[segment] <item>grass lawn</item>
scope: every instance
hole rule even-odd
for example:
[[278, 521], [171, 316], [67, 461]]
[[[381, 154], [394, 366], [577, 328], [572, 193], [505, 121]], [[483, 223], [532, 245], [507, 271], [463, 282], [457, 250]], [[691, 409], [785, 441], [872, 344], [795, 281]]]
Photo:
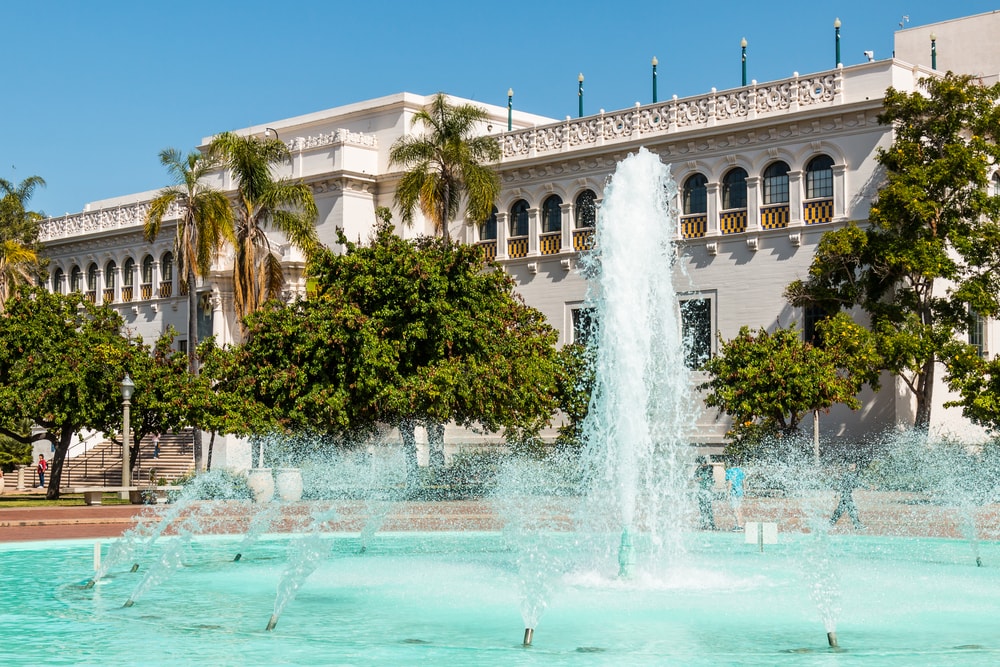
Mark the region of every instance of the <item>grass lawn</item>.
[[[12, 507], [18, 508], [33, 507], [78, 506], [85, 506], [83, 494], [63, 494], [59, 500], [49, 500], [40, 494], [19, 494], [15, 492], [0, 495], [0, 509]], [[102, 505], [108, 505], [129, 504], [128, 500], [121, 500], [116, 493], [104, 493], [102, 497]]]

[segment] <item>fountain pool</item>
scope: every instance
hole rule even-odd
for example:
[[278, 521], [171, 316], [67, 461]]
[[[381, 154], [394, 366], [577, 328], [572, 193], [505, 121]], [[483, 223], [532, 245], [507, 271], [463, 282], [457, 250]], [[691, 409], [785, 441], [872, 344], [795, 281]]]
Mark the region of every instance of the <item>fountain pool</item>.
[[[376, 534], [360, 554], [358, 533], [323, 534], [330, 550], [271, 633], [264, 630], [287, 562], [291, 537], [271, 534], [263, 536], [233, 562], [240, 538], [203, 537], [184, 546], [181, 563], [166, 583], [152, 588], [130, 608], [122, 608], [147, 570], [112, 569], [90, 590], [84, 584], [93, 573], [93, 544], [90, 540], [0, 545], [0, 580], [5, 602], [0, 614], [6, 664], [283, 664], [616, 665], [835, 664], [839, 665], [996, 664], [1000, 659], [1000, 546], [993, 542], [981, 544], [983, 568], [970, 561], [968, 543], [960, 540], [827, 535], [823, 540], [838, 598], [841, 650], [827, 648], [809, 571], [812, 535], [786, 535], [762, 552], [735, 533], [686, 533], [684, 562], [657, 574], [639, 574], [631, 580], [618, 579], [614, 565], [603, 570], [573, 565], [559, 572], [532, 647], [521, 646], [517, 555], [498, 532], [403, 532]], [[183, 537], [160, 539], [142, 559], [151, 567]], [[579, 533], [547, 535], [555, 549], [573, 551]]]

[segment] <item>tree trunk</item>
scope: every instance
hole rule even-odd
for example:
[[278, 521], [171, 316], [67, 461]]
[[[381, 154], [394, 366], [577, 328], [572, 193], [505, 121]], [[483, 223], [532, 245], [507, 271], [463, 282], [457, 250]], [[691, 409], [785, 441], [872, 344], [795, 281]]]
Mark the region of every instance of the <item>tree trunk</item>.
[[195, 467], [195, 474], [200, 473], [204, 470], [203, 465], [203, 451], [202, 430], [195, 428], [193, 431], [193, 448]]
[[418, 465], [415, 432], [415, 428], [416, 422], [411, 419], [403, 419], [400, 423], [398, 428], [402, 439], [406, 468], [406, 486], [408, 490], [413, 489], [416, 485], [418, 481], [419, 466]]
[[929, 430], [930, 424], [936, 365], [936, 356], [933, 356], [925, 362], [917, 381], [916, 404], [916, 413], [914, 423], [915, 428], [925, 431]]
[[427, 426], [428, 436], [429, 458], [429, 466], [432, 471], [437, 473], [443, 470], [445, 466], [444, 437], [445, 426], [437, 422], [429, 422]]
[[189, 259], [187, 268], [188, 302], [187, 344], [188, 368], [190, 374], [194, 375], [198, 375], [198, 363], [196, 351], [197, 345], [197, 295], [195, 285], [196, 278], [192, 261]]
[[216, 432], [211, 432], [207, 455], [206, 464], [206, 471], [211, 471], [212, 458], [214, 446], [214, 441], [216, 436]]
[[[58, 441], [55, 450], [49, 463], [48, 469], [49, 481], [45, 497], [49, 500], [57, 500], [60, 496], [61, 477], [70, 443], [77, 429], [69, 426], [63, 426], [59, 433]], [[51, 441], [55, 441], [55, 434], [50, 431], [49, 436]]]

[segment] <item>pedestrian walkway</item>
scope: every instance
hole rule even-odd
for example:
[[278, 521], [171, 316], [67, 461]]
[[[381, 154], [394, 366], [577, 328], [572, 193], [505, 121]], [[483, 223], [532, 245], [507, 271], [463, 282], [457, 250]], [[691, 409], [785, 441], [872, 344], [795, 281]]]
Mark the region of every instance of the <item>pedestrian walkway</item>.
[[144, 505], [110, 505], [106, 506], [68, 506], [50, 507], [0, 508], [0, 542], [90, 538], [114, 538], [136, 525], [138, 516], [144, 511]]

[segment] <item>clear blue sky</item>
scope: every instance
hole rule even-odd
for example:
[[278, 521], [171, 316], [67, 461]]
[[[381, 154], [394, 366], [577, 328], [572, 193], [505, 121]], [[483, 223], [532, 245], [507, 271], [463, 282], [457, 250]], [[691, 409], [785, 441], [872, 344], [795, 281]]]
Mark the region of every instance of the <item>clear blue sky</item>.
[[0, 107], [0, 177], [17, 182], [30, 175], [41, 175], [48, 183], [29, 203], [50, 215], [78, 212], [90, 201], [162, 187], [168, 183], [156, 155], [165, 147], [192, 150], [204, 136], [404, 91], [427, 95], [437, 91], [504, 106], [509, 86], [515, 90], [515, 108], [556, 118], [577, 114], [577, 74], [585, 74], [584, 114], [651, 102], [650, 61], [657, 56], [660, 100], [740, 85], [740, 38], [748, 39], [748, 78], [765, 81], [834, 67], [834, 18], [842, 19], [842, 60], [846, 66], [864, 61], [863, 50], [874, 50], [877, 60], [891, 56], [893, 34], [906, 14], [909, 27], [1000, 9], [1000, 0], [843, 0], [839, 2], [717, 0], [713, 2], [507, 0], [500, 2], [286, 0], [282, 2], [205, 0], [33, 0], [0, 4], [5, 95]]

